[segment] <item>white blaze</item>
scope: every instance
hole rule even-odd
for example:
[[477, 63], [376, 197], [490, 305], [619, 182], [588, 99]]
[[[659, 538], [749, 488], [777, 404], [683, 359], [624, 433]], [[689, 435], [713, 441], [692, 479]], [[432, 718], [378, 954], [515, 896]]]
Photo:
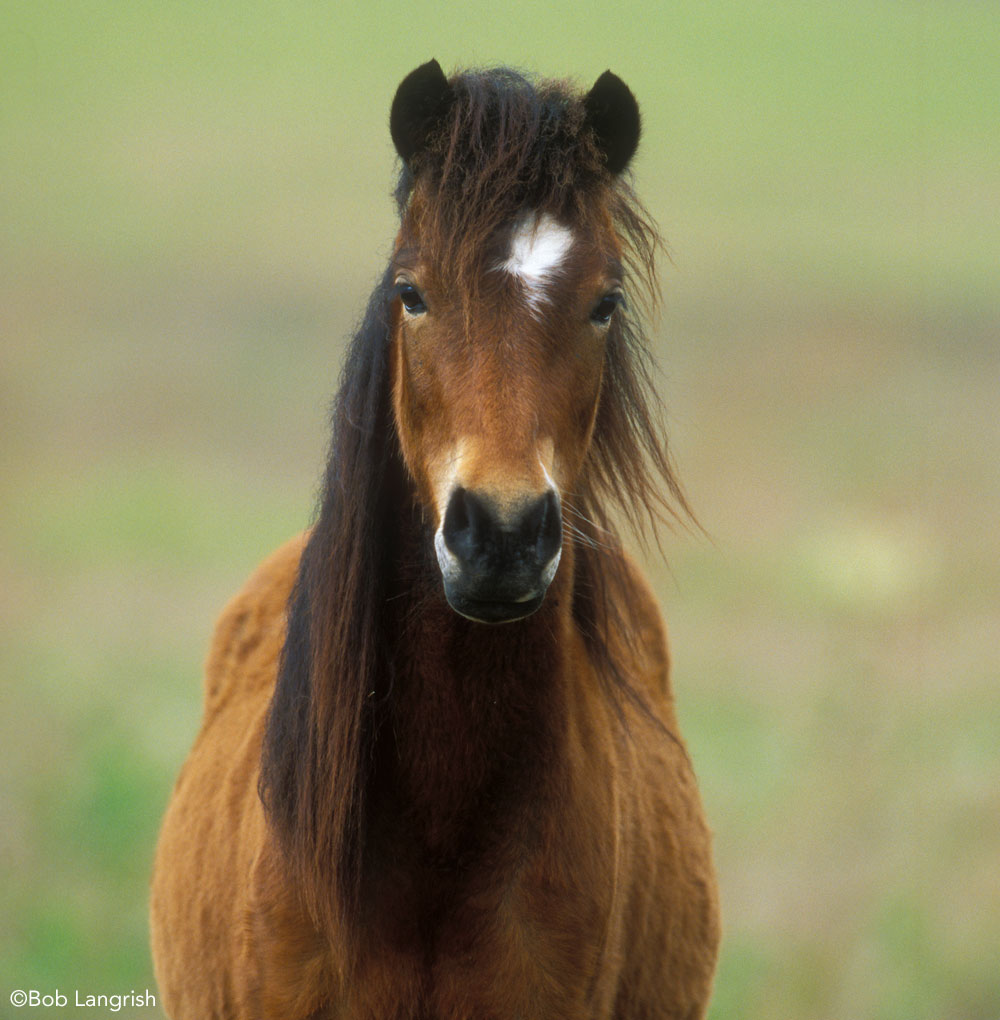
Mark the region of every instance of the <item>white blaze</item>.
[[531, 213], [515, 225], [508, 257], [499, 267], [517, 277], [524, 286], [529, 306], [534, 312], [549, 299], [545, 289], [557, 275], [561, 265], [571, 248], [574, 240], [572, 232], [569, 228], [559, 223], [548, 213], [541, 214]]

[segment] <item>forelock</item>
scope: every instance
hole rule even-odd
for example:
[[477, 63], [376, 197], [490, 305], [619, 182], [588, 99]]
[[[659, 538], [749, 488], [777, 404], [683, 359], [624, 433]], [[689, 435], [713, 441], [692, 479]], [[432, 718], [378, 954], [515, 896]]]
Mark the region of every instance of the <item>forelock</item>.
[[424, 148], [404, 167], [395, 193], [405, 229], [445, 283], [472, 298], [489, 272], [509, 251], [509, 238], [526, 216], [550, 217], [581, 237], [600, 237], [612, 227], [631, 281], [630, 302], [642, 294], [655, 300], [654, 261], [659, 239], [655, 226], [631, 189], [627, 175], [610, 175], [587, 122], [583, 93], [567, 82], [535, 78], [506, 68], [461, 72], [450, 79], [455, 101], [430, 135]]

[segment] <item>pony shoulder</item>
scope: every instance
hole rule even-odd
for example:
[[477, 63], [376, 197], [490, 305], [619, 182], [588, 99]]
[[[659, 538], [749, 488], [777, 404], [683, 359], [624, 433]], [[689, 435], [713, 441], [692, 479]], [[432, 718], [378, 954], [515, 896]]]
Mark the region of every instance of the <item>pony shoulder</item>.
[[216, 623], [205, 667], [205, 723], [233, 696], [247, 696], [273, 688], [278, 662], [285, 639], [287, 603], [297, 575], [301, 555], [307, 536], [303, 534], [283, 544], [259, 565], [240, 590], [224, 608]]

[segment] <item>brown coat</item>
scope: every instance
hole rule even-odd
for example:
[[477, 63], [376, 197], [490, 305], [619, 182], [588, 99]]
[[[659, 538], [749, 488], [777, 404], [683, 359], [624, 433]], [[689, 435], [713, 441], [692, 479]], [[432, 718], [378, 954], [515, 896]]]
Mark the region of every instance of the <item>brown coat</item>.
[[[266, 559], [224, 611], [217, 625], [206, 669], [204, 722], [175, 787], [157, 849], [151, 904], [154, 960], [165, 1009], [174, 1020], [329, 1017], [356, 1020], [531, 1018], [579, 1020], [701, 1017], [707, 1002], [718, 940], [716, 891], [707, 833], [690, 764], [680, 744], [667, 738], [626, 702], [631, 736], [626, 738], [593, 677], [580, 641], [569, 661], [566, 740], [573, 767], [558, 789], [558, 807], [526, 859], [478, 862], [464, 882], [469, 897], [443, 920], [430, 948], [406, 929], [412, 878], [387, 872], [349, 988], [342, 981], [346, 963], [336, 932], [318, 932], [291, 887], [256, 793], [262, 733], [284, 637], [285, 610], [303, 544], [300, 537]], [[642, 623], [642, 644], [634, 649], [657, 711], [671, 733], [677, 733], [670, 694], [665, 636], [653, 595], [635, 570], [631, 597]]]

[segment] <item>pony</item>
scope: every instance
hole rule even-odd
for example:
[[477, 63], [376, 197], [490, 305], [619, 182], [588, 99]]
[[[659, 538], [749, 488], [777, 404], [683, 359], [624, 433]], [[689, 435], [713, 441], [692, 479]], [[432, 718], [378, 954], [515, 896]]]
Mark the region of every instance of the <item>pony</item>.
[[689, 512], [662, 437], [647, 345], [636, 309], [652, 296], [658, 237], [626, 174], [640, 135], [639, 109], [629, 87], [608, 70], [586, 91], [502, 69], [445, 75], [434, 60], [405, 77], [392, 102], [389, 127], [402, 167], [396, 192], [400, 222], [391, 257], [347, 353], [334, 410], [330, 455], [314, 527], [267, 558], [220, 615], [207, 659], [203, 722], [173, 791], [158, 841], [151, 892], [151, 948], [164, 1007], [173, 1020], [661, 1020], [705, 1016], [720, 935], [710, 833], [675, 715], [665, 626], [650, 587], [621, 544], [615, 523], [646, 529]]

